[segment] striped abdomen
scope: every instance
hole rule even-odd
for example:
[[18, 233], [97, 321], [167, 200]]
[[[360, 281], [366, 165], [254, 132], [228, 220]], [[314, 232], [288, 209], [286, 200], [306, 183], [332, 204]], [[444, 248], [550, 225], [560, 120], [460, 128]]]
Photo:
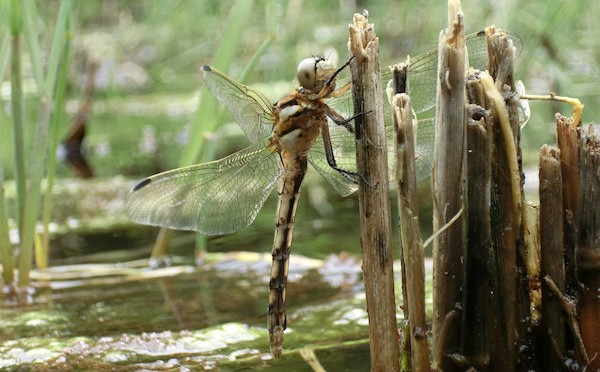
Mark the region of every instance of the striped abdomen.
[[286, 173], [282, 179], [282, 186], [280, 190], [274, 240], [272, 268], [271, 274], [268, 313], [268, 325], [271, 351], [276, 360], [282, 355], [283, 333], [286, 327], [286, 315], [285, 310], [286, 290], [290, 252], [296, 211], [301, 184], [307, 168], [307, 160], [305, 155], [284, 162]]

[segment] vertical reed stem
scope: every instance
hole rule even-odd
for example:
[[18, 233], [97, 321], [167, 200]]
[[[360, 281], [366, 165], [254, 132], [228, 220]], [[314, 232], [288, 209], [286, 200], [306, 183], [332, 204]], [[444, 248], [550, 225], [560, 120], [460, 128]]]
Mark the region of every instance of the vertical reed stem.
[[[541, 272], [542, 277], [550, 277], [561, 292], [565, 292], [564, 240], [563, 219], [563, 199], [562, 178], [560, 166], [560, 151], [556, 148], [544, 144], [540, 151], [539, 175], [540, 219]], [[562, 368], [562, 358], [567, 354], [565, 338], [566, 325], [560, 301], [550, 289], [546, 283], [542, 287], [542, 320], [541, 345], [544, 349], [552, 352], [545, 353], [542, 363], [546, 370], [558, 370]]]
[[427, 340], [427, 327], [425, 311], [425, 283], [424, 250], [419, 231], [419, 211], [416, 181], [415, 152], [415, 136], [413, 128], [413, 113], [408, 94], [397, 94], [392, 103], [393, 121], [396, 138], [396, 177], [398, 184], [398, 205], [401, 231], [402, 249], [405, 270], [404, 274], [406, 291], [405, 306], [408, 313], [409, 335], [403, 335], [410, 338], [411, 362], [411, 369], [415, 371], [429, 371], [429, 346]]
[[351, 53], [355, 58], [350, 65], [352, 76], [354, 108], [355, 114], [359, 114], [355, 122], [357, 155], [357, 171], [361, 175], [358, 192], [361, 227], [361, 242], [363, 253], [363, 269], [369, 325], [371, 364], [371, 371], [399, 371], [399, 352], [397, 336], [396, 311], [394, 292], [391, 222], [389, 195], [386, 142], [378, 54], [378, 39], [374, 32], [373, 25], [368, 23], [366, 16], [355, 14], [354, 23], [349, 26], [350, 37], [349, 48]]
[[452, 225], [445, 226], [464, 208], [465, 186], [465, 139], [466, 135], [465, 114], [465, 48], [463, 19], [459, 1], [448, 0], [449, 22], [448, 29], [440, 34], [438, 67], [436, 127], [432, 184], [434, 204], [434, 231], [439, 231], [446, 227], [434, 240], [434, 268], [433, 291], [434, 310], [433, 319], [433, 368], [451, 372], [455, 367], [449, 356], [461, 350], [461, 341], [462, 333], [458, 319], [462, 306], [462, 298], [466, 220], [462, 215]]
[[600, 218], [600, 209], [597, 203], [600, 198], [600, 139], [590, 130], [582, 130], [579, 149], [579, 178], [580, 182], [579, 195], [579, 232], [576, 256], [578, 275], [583, 286], [580, 301], [578, 305], [578, 314], [580, 318], [581, 335], [589, 360], [586, 370], [597, 371], [600, 367]]

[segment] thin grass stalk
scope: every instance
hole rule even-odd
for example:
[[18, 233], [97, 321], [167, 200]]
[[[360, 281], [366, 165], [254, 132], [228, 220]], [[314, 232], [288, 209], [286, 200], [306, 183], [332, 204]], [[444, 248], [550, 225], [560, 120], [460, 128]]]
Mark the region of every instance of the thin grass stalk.
[[51, 216], [53, 201], [53, 190], [55, 182], [55, 177], [57, 161], [57, 149], [60, 138], [60, 123], [65, 122], [64, 105], [68, 76], [70, 44], [70, 21], [68, 18], [65, 25], [67, 33], [64, 42], [56, 87], [55, 91], [54, 108], [51, 116], [47, 170], [47, 183], [43, 199], [42, 214], [43, 233], [39, 250], [36, 250], [36, 264], [38, 268], [46, 268], [48, 265], [49, 239], [49, 224], [51, 220]]
[[[47, 97], [51, 97], [55, 90], [56, 79], [57, 79], [59, 68], [59, 63], [63, 54], [68, 26], [72, 5], [72, 0], [62, 0], [60, 6], [51, 48], [44, 88], [44, 92]], [[31, 9], [35, 12], [35, 6]], [[33, 0], [30, 0], [33, 4]]]
[[[8, 221], [8, 215], [7, 208], [4, 185], [4, 171], [2, 163], [0, 163], [0, 259], [1, 263], [3, 280], [5, 284], [12, 284], [14, 281], [14, 260], [12, 252], [12, 246], [10, 240], [10, 233]], [[0, 49], [0, 82], [5, 74], [8, 63], [10, 48], [10, 36], [8, 30], [4, 35]]]
[[[180, 166], [186, 166], [194, 164], [203, 152], [204, 144], [204, 137], [207, 132], [213, 132], [219, 124], [215, 119], [219, 107], [217, 101], [213, 99], [204, 99], [209, 95], [207, 89], [203, 87], [199, 106], [191, 122], [190, 139], [182, 155], [180, 162]], [[238, 50], [239, 41], [241, 40], [241, 36], [245, 31], [245, 26], [249, 20], [249, 16], [253, 7], [253, 1], [238, 0], [233, 5], [227, 21], [227, 26], [225, 32], [213, 59], [212, 64], [222, 70], [226, 71], [233, 60]]]
[[37, 10], [33, 0], [23, 0], [21, 3], [23, 7], [23, 34], [28, 50], [34, 78], [36, 82], [38, 93], [41, 95], [44, 88], [44, 77], [42, 63], [43, 59], [40, 52], [40, 47], [38, 38], [37, 15]]
[[[202, 127], [204, 122], [207, 127], [212, 127], [213, 131], [203, 130], [201, 145], [202, 149], [198, 159], [189, 164], [200, 163], [212, 159], [214, 152], [214, 146], [211, 146], [211, 141], [207, 139], [206, 134], [216, 130], [220, 124], [224, 122], [226, 115], [226, 111], [224, 107], [219, 107], [215, 99], [201, 99], [212, 103], [204, 111], [202, 104], [198, 108], [192, 122], [192, 127]], [[151, 266], [161, 265], [164, 257], [167, 253], [168, 247], [171, 237], [170, 229], [163, 227], [159, 231], [151, 255]], [[250, 74], [259, 58], [268, 48], [272, 41], [272, 37], [268, 36], [251, 59], [244, 70], [239, 81], [244, 82]], [[195, 257], [198, 262], [202, 262], [202, 256], [206, 250], [207, 238], [204, 234], [198, 234], [195, 246]], [[211, 97], [207, 90], [203, 87], [201, 97]], [[217, 112], [214, 116], [210, 117], [207, 113]]]
[[2, 277], [5, 284], [14, 284], [14, 268], [15, 266], [12, 251], [12, 245], [10, 241], [10, 232], [9, 228], [4, 185], [4, 173], [2, 165], [0, 163], [0, 256], [2, 271]]
[[11, 43], [10, 35], [7, 30], [2, 37], [2, 43], [0, 47], [0, 80], [3, 80], [6, 70], [8, 66], [10, 54], [10, 41]]
[[20, 2], [17, 0], [12, 0], [10, 7], [11, 61], [11, 105], [13, 128], [13, 137], [15, 172], [15, 178], [17, 195], [16, 200], [16, 217], [19, 233], [22, 234], [23, 230], [23, 219], [25, 206], [26, 188], [25, 145], [24, 137], [23, 118], [23, 98], [21, 68], [21, 33], [22, 27]]
[[[41, 181], [44, 175], [47, 157], [49, 124], [53, 101], [54, 86], [58, 72], [58, 62], [64, 42], [66, 26], [71, 6], [70, 0], [65, 0], [61, 3], [51, 52], [47, 76], [39, 100], [40, 107], [38, 112], [37, 125], [33, 142], [28, 179], [27, 197], [25, 203], [23, 222], [23, 230], [21, 234], [21, 255], [19, 259], [19, 272], [18, 283], [19, 287], [27, 287], [30, 283], [29, 273], [31, 268], [34, 238], [36, 231], [36, 223], [40, 207]], [[33, 2], [23, 8], [24, 12], [35, 12]], [[34, 55], [40, 55], [39, 51], [31, 50], [30, 53]]]
[[23, 222], [23, 230], [21, 233], [21, 254], [19, 258], [18, 286], [23, 288], [30, 285], [29, 273], [31, 269], [31, 265], [33, 253], [33, 247], [36, 230], [36, 223], [39, 210], [40, 198], [41, 191], [40, 186], [43, 175], [46, 158], [48, 128], [47, 125], [49, 121], [51, 108], [49, 100], [43, 99], [40, 102], [40, 110], [38, 114], [37, 125], [33, 142], [33, 150], [31, 154], [31, 166], [29, 169], [27, 196], [25, 203]]
[[[247, 64], [240, 77], [239, 81], [243, 83], [247, 80], [249, 75], [254, 69], [259, 59], [267, 50], [271, 45], [273, 38], [272, 34], [269, 34]], [[203, 254], [206, 252], [207, 238], [204, 234], [197, 234], [195, 249], [195, 256], [197, 261], [201, 263]], [[202, 154], [201, 153], [199, 162], [204, 162], [213, 159], [214, 155], [214, 146], [210, 146], [210, 144], [206, 144], [207, 141], [203, 141], [203, 144], [208, 145], [202, 150], [204, 150]], [[217, 123], [217, 127], [225, 121], [226, 111], [224, 108], [220, 108], [220, 112], [215, 121]]]
[[[219, 111], [220, 109], [217, 101], [211, 97], [206, 87], [202, 87], [200, 93], [201, 100], [192, 118], [189, 136], [189, 141], [183, 151], [178, 166], [188, 166], [198, 162], [205, 150], [207, 133], [214, 132], [224, 118], [224, 111]], [[213, 59], [212, 64], [226, 71], [233, 59], [253, 5], [253, 1], [238, 1], [232, 7], [226, 24], [232, 27], [227, 27], [225, 32]], [[157, 235], [150, 258], [152, 265], [160, 265], [167, 253], [171, 235], [168, 228], [162, 227]], [[205, 251], [206, 238], [202, 236], [197, 238], [196, 246], [197, 256], [202, 255], [197, 251]]]
[[[197, 109], [192, 118], [189, 139], [180, 159], [179, 166], [188, 166], [200, 162], [207, 161], [213, 157], [212, 147], [207, 146], [207, 134], [215, 131], [224, 120], [226, 116], [226, 110], [219, 106], [218, 102], [212, 98], [206, 87], [202, 87], [200, 95], [201, 100]], [[243, 33], [245, 29], [253, 2], [249, 1], [239, 1], [232, 7], [227, 24], [232, 26], [227, 28], [213, 59], [212, 64], [225, 71], [233, 60]], [[158, 234], [151, 255], [152, 264], [159, 264], [167, 253], [171, 235], [167, 228], [162, 227]], [[238, 81], [244, 82], [254, 68], [259, 59], [272, 43], [274, 32], [272, 32], [263, 42], [244, 70]], [[196, 238], [196, 256], [199, 260], [206, 249], [206, 238], [203, 234]], [[269, 22], [269, 26], [274, 30], [273, 22]]]

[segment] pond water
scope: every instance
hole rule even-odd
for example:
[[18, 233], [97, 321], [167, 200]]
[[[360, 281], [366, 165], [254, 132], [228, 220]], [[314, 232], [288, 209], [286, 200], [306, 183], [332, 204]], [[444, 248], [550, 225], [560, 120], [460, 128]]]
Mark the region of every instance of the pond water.
[[134, 181], [118, 178], [92, 181], [62, 181], [56, 188], [58, 211], [71, 207], [70, 213], [57, 212], [50, 269], [32, 271], [31, 305], [18, 306], [5, 297], [0, 308], [0, 368], [7, 370], [192, 370], [204, 369], [226, 370], [312, 370], [302, 353], [313, 351], [325, 370], [367, 370], [369, 366], [368, 332], [362, 280], [355, 199], [342, 199], [320, 191], [322, 185], [309, 183], [299, 208], [291, 261], [287, 301], [288, 321], [282, 360], [276, 361], [269, 354], [266, 316], [275, 198], [270, 199], [254, 224], [244, 231], [208, 240], [208, 252], [203, 254], [201, 265], [194, 261], [194, 233], [177, 233], [172, 238], [171, 266], [153, 269], [148, 268], [149, 251], [157, 229], [133, 225], [122, 218], [118, 201]]
[[269, 369], [278, 370], [312, 370], [300, 355], [302, 348], [311, 348], [327, 370], [365, 370], [369, 368], [367, 317], [359, 261], [353, 256], [333, 255], [324, 261], [295, 256], [292, 261], [288, 296], [289, 326], [286, 336], [284, 357], [279, 361], [273, 361], [269, 353], [266, 326], [266, 304], [270, 254], [245, 253], [207, 254], [207, 264], [197, 266], [176, 257], [174, 266], [151, 270], [146, 268], [143, 259], [122, 264], [89, 264], [52, 267], [48, 270], [34, 272], [34, 303], [27, 307], [6, 306], [0, 310], [0, 367], [7, 369], [20, 368], [27, 370], [66, 369], [101, 370], [195, 370], [199, 369], [238, 370]]

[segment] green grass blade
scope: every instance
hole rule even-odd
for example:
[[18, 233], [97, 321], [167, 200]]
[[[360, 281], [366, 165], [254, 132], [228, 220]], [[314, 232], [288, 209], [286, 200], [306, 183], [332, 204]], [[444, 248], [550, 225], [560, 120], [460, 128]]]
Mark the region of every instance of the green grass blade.
[[27, 195], [25, 202], [23, 221], [23, 228], [20, 241], [21, 253], [19, 257], [19, 272], [18, 283], [19, 287], [24, 287], [29, 286], [30, 282], [29, 273], [31, 269], [31, 265], [33, 253], [33, 246], [40, 201], [40, 184], [43, 177], [45, 162], [45, 154], [47, 147], [48, 125], [51, 109], [51, 103], [46, 99], [41, 99], [37, 122], [37, 126], [33, 143], [33, 150], [31, 156], [31, 165], [29, 169], [29, 173]]
[[[180, 166], [195, 164], [202, 153], [203, 155], [206, 142], [205, 137], [206, 133], [213, 132], [223, 119], [223, 115], [219, 113], [219, 107], [217, 101], [209, 94], [207, 89], [204, 86], [201, 90], [201, 101], [191, 121], [191, 127], [188, 144], [184, 148], [180, 162]], [[227, 69], [233, 59], [253, 5], [253, 1], [238, 0], [234, 4], [229, 15], [227, 24], [231, 26], [227, 28], [226, 32], [213, 59], [213, 64], [223, 69]], [[164, 227], [160, 232], [158, 236], [152, 251], [151, 258], [157, 259], [166, 255], [170, 235]]]
[[[205, 132], [213, 132], [219, 123], [216, 119], [218, 115], [219, 109], [217, 102], [213, 98], [207, 99], [210, 95], [204, 86], [201, 91], [201, 101], [192, 120], [189, 141], [182, 155], [180, 166], [190, 165], [195, 163], [203, 152]], [[253, 5], [253, 1], [238, 0], [233, 5], [227, 21], [228, 26], [213, 60], [213, 64], [219, 68], [226, 71], [234, 57], [246, 25], [249, 19]]]
[[34, 77], [36, 82], [38, 93], [42, 94], [43, 85], [44, 81], [43, 78], [42, 57], [40, 51], [40, 47], [38, 39], [37, 15], [37, 11], [33, 0], [25, 0], [21, 2], [23, 8], [22, 12], [23, 18], [23, 33], [28, 49]]
[[23, 217], [25, 205], [26, 187], [26, 172], [24, 148], [25, 144], [24, 139], [23, 100], [21, 66], [21, 44], [20, 39], [21, 35], [21, 15], [20, 4], [18, 0], [11, 1], [10, 16], [11, 50], [11, 108], [12, 112], [14, 152], [15, 172], [15, 178], [17, 193], [17, 207], [16, 213], [17, 225], [21, 234], [23, 230]]
[[230, 13], [226, 22], [226, 29], [220, 44], [213, 58], [213, 63], [217, 68], [227, 69], [231, 62], [238, 52], [239, 50], [238, 46], [246, 29], [246, 26], [252, 15], [252, 10], [254, 7], [254, 1], [240, 0], [236, 0], [233, 5]]
[[54, 92], [56, 79], [59, 70], [58, 65], [62, 55], [65, 44], [66, 35], [72, 6], [72, 0], [63, 0], [60, 5], [58, 18], [56, 24], [55, 32], [53, 38], [53, 43], [51, 49], [48, 66], [48, 73], [44, 88], [47, 95], [49, 96]]
[[[10, 243], [10, 230], [8, 224], [8, 214], [6, 204], [6, 195], [4, 192], [4, 169], [0, 161], [0, 261], [2, 261], [2, 276], [5, 284], [11, 284], [15, 281], [14, 271], [15, 265], [12, 253], [12, 247]], [[2, 81], [7, 69], [10, 50], [10, 36], [7, 30], [2, 39], [2, 44], [0, 47], [0, 81]]]
[[[6, 208], [6, 201], [4, 189], [4, 172], [2, 164], [0, 162], [0, 259], [2, 263], [4, 283], [11, 283], [14, 279], [13, 268], [14, 270], [14, 265], [9, 237], [8, 215]], [[3, 80], [8, 64], [10, 53], [10, 36], [7, 30], [2, 38], [2, 43], [0, 46], [0, 80]]]
[[10, 31], [12, 35], [20, 34], [22, 27], [22, 22], [20, 2], [19, 0], [11, 0], [10, 7]]
[[12, 246], [10, 240], [10, 234], [8, 222], [8, 215], [6, 206], [6, 202], [4, 186], [4, 173], [1, 163], [0, 166], [0, 257], [4, 284], [12, 284], [14, 281], [14, 261], [12, 253]]
[[2, 38], [2, 43], [0, 47], [0, 81], [2, 81], [6, 71], [8, 65], [10, 54], [10, 36], [7, 30]]
[[43, 268], [47, 267], [49, 244], [49, 231], [48, 227], [51, 219], [53, 189], [55, 181], [55, 175], [57, 163], [56, 153], [60, 137], [60, 123], [66, 121], [64, 113], [64, 104], [66, 92], [68, 74], [70, 45], [70, 22], [67, 21], [66, 25], [67, 31], [64, 43], [58, 77], [55, 93], [54, 105], [55, 109], [52, 115], [50, 123], [50, 129], [47, 171], [47, 185], [44, 197], [42, 211], [43, 234], [42, 238], [41, 251], [36, 253], [36, 263], [38, 267]]
[[[240, 82], [245, 82], [250, 74], [254, 69], [261, 56], [265, 53], [272, 43], [274, 33], [270, 32], [266, 38], [247, 64], [239, 79]], [[199, 158], [201, 162], [210, 160], [213, 156], [213, 146], [205, 146], [207, 141], [202, 141], [201, 146], [197, 151], [195, 156]], [[197, 260], [200, 260], [206, 250], [207, 244], [207, 237], [198, 233], [195, 246], [195, 255]], [[213, 131], [224, 121], [226, 109], [220, 108], [219, 114], [211, 122]], [[272, 31], [275, 24], [272, 22], [268, 22], [270, 28]]]
[[[4, 171], [2, 163], [0, 161], [0, 258], [2, 270], [2, 274], [5, 284], [12, 284], [14, 281], [14, 261], [12, 253], [12, 248], [10, 240], [10, 234], [8, 222], [8, 217], [4, 187]], [[0, 82], [5, 74], [7, 66], [8, 66], [10, 38], [8, 31], [6, 31], [2, 39], [2, 43], [0, 47]]]
[[[201, 101], [191, 121], [191, 128], [188, 143], [183, 151], [179, 166], [190, 165], [208, 158], [212, 151], [206, 149], [206, 134], [214, 131], [224, 121], [225, 112], [204, 86], [201, 90]], [[238, 49], [239, 42], [244, 31], [253, 7], [253, 1], [238, 0], [233, 5], [226, 24], [229, 26], [211, 63], [221, 69], [226, 70], [231, 63]], [[156, 259], [166, 255], [169, 235], [162, 228], [152, 250], [151, 258]], [[243, 74], [243, 80], [247, 77], [254, 67], [258, 59], [267, 49], [273, 39], [269, 36], [254, 55]], [[202, 247], [204, 243], [200, 237], [196, 247]]]
[[[21, 233], [21, 254], [19, 258], [19, 269], [18, 286], [23, 287], [30, 285], [29, 274], [32, 260], [34, 239], [39, 208], [41, 191], [40, 186], [46, 165], [47, 157], [50, 118], [53, 105], [53, 91], [58, 71], [58, 61], [65, 43], [66, 29], [70, 12], [71, 4], [70, 0], [61, 1], [50, 58], [48, 72], [40, 99], [40, 105], [32, 150], [30, 163], [27, 196], [25, 203], [23, 222], [23, 229]], [[24, 12], [33, 10], [24, 8]]]

